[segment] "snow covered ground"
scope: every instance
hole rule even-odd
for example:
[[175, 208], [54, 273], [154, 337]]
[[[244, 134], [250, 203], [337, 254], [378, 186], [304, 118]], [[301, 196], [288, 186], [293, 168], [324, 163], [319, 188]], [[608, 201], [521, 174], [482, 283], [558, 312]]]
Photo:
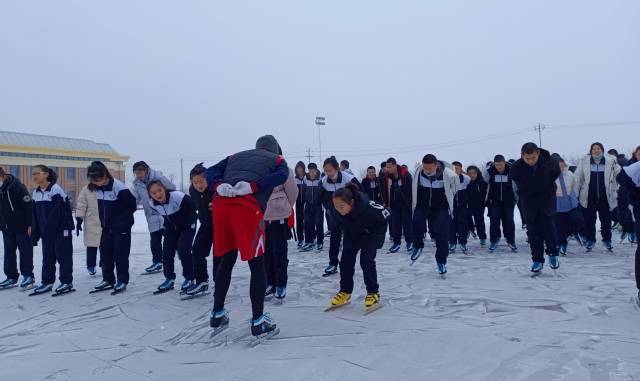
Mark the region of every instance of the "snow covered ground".
[[[153, 297], [152, 292], [161, 281], [162, 275], [138, 276], [150, 261], [147, 233], [138, 213], [131, 259], [132, 281], [124, 295], [87, 294], [100, 279], [87, 276], [84, 267], [84, 249], [80, 238], [74, 241], [74, 282], [77, 292], [57, 298], [47, 296], [29, 297], [16, 289], [0, 291], [0, 380], [311, 380], [640, 380], [640, 310], [634, 302], [633, 247], [628, 243], [616, 246], [614, 254], [604, 252], [601, 246], [589, 255], [573, 244], [556, 274], [546, 267], [543, 275], [534, 279], [529, 276], [530, 259], [522, 231], [518, 230], [519, 253], [511, 253], [505, 245], [491, 255], [474, 240], [470, 244], [473, 255], [451, 254], [447, 279], [442, 281], [434, 271], [433, 247], [412, 267], [406, 254], [378, 254], [379, 281], [385, 307], [369, 316], [362, 316], [364, 289], [360, 272], [356, 271], [356, 288], [352, 305], [326, 314], [323, 309], [338, 286], [338, 276], [327, 278], [319, 276], [327, 262], [327, 253], [290, 253], [288, 298], [284, 305], [266, 305], [281, 328], [281, 335], [254, 349], [246, 348], [250, 303], [248, 295], [248, 267], [242, 262], [236, 268], [227, 306], [231, 314], [231, 328], [219, 337], [209, 339], [208, 314], [211, 307], [211, 297], [181, 302], [176, 292]], [[36, 253], [36, 276], [40, 279], [40, 249]]]

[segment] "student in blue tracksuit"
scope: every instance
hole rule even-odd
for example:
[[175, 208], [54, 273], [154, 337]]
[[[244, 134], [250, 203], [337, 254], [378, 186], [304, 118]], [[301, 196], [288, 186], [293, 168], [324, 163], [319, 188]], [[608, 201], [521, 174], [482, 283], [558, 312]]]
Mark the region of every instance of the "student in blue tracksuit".
[[308, 164], [308, 173], [304, 179], [302, 188], [303, 198], [304, 230], [305, 243], [300, 250], [305, 252], [313, 250], [315, 244], [317, 249], [321, 250], [323, 246], [324, 234], [324, 216], [322, 194], [322, 187], [320, 173], [315, 163]]
[[[213, 192], [208, 185], [206, 178], [206, 169], [201, 162], [191, 170], [190, 175], [192, 185], [189, 190], [189, 194], [195, 203], [197, 208], [200, 225], [196, 234], [192, 249], [194, 266], [194, 273], [196, 285], [188, 294], [194, 294], [206, 292], [209, 287], [208, 283], [209, 277], [207, 267], [207, 258], [212, 250], [214, 229], [212, 215], [212, 208]], [[213, 256], [213, 266], [212, 277], [215, 282], [216, 271], [222, 258]]]
[[341, 172], [339, 164], [335, 158], [331, 157], [324, 161], [323, 168], [326, 175], [321, 181], [323, 193], [323, 204], [327, 213], [329, 230], [331, 231], [329, 254], [329, 264], [325, 269], [324, 275], [336, 274], [338, 270], [340, 246], [342, 238], [342, 229], [335, 219], [335, 208], [332, 200], [334, 192], [345, 187], [348, 183], [352, 182], [360, 188], [360, 184], [353, 176], [346, 172]]
[[301, 249], [305, 242], [304, 235], [305, 237], [304, 214], [304, 197], [303, 190], [304, 182], [306, 174], [306, 169], [305, 164], [300, 160], [296, 165], [294, 172], [295, 174], [294, 180], [298, 188], [298, 195], [295, 206], [296, 238], [298, 248]]
[[367, 173], [366, 177], [361, 181], [363, 190], [367, 195], [371, 201], [376, 202], [374, 203], [382, 204], [382, 196], [381, 191], [380, 180], [376, 174], [376, 168], [370, 165], [367, 169]]
[[58, 293], [69, 292], [73, 287], [73, 258], [72, 232], [75, 228], [68, 196], [57, 182], [57, 174], [51, 169], [44, 165], [36, 165], [32, 171], [32, 177], [37, 186], [33, 193], [32, 198], [34, 202], [31, 237], [34, 245], [42, 238], [42, 254], [43, 258], [42, 273], [42, 283], [33, 290], [37, 294], [50, 292], [55, 281], [56, 269], [56, 262], [58, 263], [60, 272], [60, 284], [54, 291]]
[[[100, 247], [103, 280], [93, 288], [99, 291], [113, 288], [117, 293], [125, 291], [129, 280], [129, 258], [131, 246], [131, 229], [134, 223], [134, 214], [137, 208], [136, 200], [131, 191], [120, 181], [112, 176], [104, 164], [99, 161], [93, 161], [87, 170], [87, 176], [90, 182], [89, 188], [96, 193], [102, 231]], [[118, 277], [114, 274], [114, 267]]]
[[148, 185], [151, 206], [156, 212], [164, 217], [165, 240], [163, 250], [163, 269], [166, 280], [158, 287], [158, 291], [167, 291], [174, 288], [174, 283], [176, 276], [174, 269], [174, 257], [177, 249], [182, 266], [184, 280], [181, 286], [181, 291], [186, 293], [195, 286], [193, 261], [191, 249], [196, 230], [197, 213], [195, 205], [191, 197], [179, 191], [169, 191], [160, 180], [153, 180]]
[[462, 252], [467, 253], [467, 237], [469, 232], [468, 197], [467, 189], [470, 182], [470, 177], [462, 172], [462, 164], [456, 161], [452, 163], [460, 184], [454, 198], [453, 220], [450, 226], [449, 248], [450, 252], [454, 252], [459, 243]]
[[485, 246], [487, 237], [484, 217], [486, 197], [488, 184], [484, 179], [480, 170], [478, 167], [472, 165], [467, 168], [467, 173], [470, 178], [470, 182], [467, 187], [467, 191], [469, 212], [470, 231], [479, 238], [481, 246]]

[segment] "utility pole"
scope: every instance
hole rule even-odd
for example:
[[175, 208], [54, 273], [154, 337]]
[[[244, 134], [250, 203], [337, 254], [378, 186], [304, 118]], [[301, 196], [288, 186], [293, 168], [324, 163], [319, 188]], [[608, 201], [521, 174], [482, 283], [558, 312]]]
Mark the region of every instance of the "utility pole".
[[538, 125], [534, 127], [534, 130], [537, 130], [539, 135], [539, 147], [542, 147], [542, 130], [546, 129], [546, 127], [544, 124], [538, 123]]
[[311, 161], [311, 150], [309, 147], [306, 151], [307, 153], [306, 157], [308, 158], [308, 163], [307, 163], [308, 165]]
[[184, 192], [184, 176], [183, 163], [184, 161], [182, 157], [180, 160], [180, 170], [181, 174], [180, 179], [181, 179], [180, 188], [181, 192]]

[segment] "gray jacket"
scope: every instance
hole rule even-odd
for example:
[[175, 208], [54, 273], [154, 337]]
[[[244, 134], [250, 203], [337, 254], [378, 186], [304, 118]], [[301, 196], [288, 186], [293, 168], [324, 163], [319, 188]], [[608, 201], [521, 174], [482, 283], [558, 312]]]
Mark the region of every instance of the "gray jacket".
[[169, 191], [173, 191], [176, 190], [176, 186], [159, 171], [150, 168], [149, 171], [144, 181], [139, 180], [136, 178], [133, 183], [131, 190], [136, 199], [138, 205], [142, 205], [143, 207], [148, 224], [149, 232], [152, 233], [160, 230], [163, 228], [164, 218], [153, 209], [150, 205], [150, 198], [147, 189], [147, 184], [154, 180], [160, 180]]

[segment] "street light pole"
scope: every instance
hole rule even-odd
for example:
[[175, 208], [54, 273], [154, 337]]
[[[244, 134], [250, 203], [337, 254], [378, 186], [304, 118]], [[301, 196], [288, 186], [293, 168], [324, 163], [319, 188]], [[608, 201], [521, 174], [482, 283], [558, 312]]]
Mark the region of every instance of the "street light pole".
[[326, 121], [325, 117], [321, 116], [317, 116], [315, 120], [315, 123], [318, 127], [318, 132], [319, 140], [318, 138], [319, 148], [319, 162], [322, 162], [323, 158], [322, 159], [322, 154], [321, 133], [321, 126], [322, 126], [326, 125]]

